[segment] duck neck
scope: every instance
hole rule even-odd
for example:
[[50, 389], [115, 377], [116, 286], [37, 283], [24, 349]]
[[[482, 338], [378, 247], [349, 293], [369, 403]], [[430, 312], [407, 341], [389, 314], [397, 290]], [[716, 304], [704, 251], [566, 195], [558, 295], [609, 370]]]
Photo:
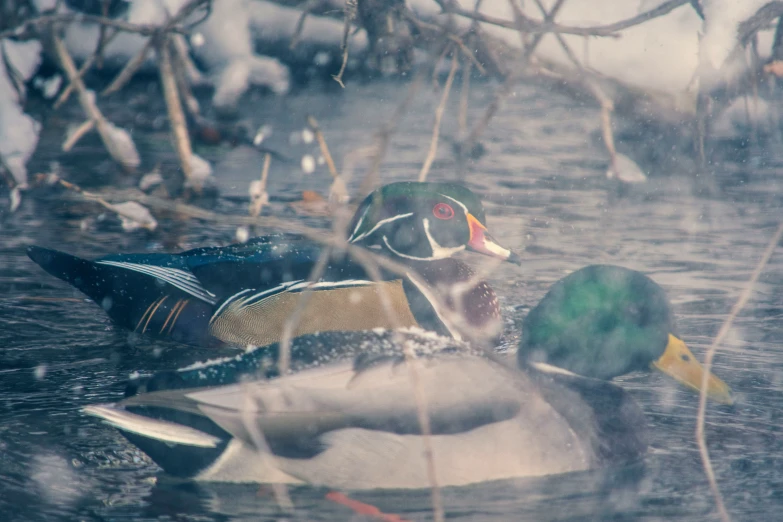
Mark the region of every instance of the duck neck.
[[443, 322], [448, 321], [447, 329], [452, 330], [456, 328], [463, 337], [473, 341], [494, 342], [502, 331], [502, 323], [499, 305], [496, 294], [486, 281], [479, 279], [472, 268], [458, 259], [447, 258], [429, 261], [406, 260], [405, 264], [413, 270], [412, 276], [424, 283], [427, 289], [418, 288], [422, 293], [431, 292], [432, 296], [426, 296]]

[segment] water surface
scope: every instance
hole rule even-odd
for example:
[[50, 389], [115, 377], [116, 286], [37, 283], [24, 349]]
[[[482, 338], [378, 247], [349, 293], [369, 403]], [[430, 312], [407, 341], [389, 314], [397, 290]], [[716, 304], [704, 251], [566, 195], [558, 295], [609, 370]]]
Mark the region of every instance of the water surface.
[[[34, 243], [93, 258], [111, 252], [162, 251], [233, 242], [236, 227], [162, 219], [160, 233], [124, 233], [114, 219], [92, 204], [76, 203], [55, 192], [25, 199], [19, 211], [0, 220], [0, 494], [0, 511], [10, 520], [349, 520], [352, 513], [323, 499], [325, 490], [294, 487], [295, 515], [281, 516], [268, 489], [252, 485], [178, 483], [168, 478], [115, 431], [79, 413], [85, 404], [118, 400], [130, 372], [172, 368], [217, 355], [214, 351], [143, 340], [113, 328], [99, 308], [66, 284], [51, 278], [25, 257], [25, 247]], [[652, 179], [645, 185], [623, 189], [605, 179], [606, 157], [596, 138], [598, 111], [541, 87], [521, 86], [501, 111], [484, 137], [488, 154], [467, 166], [467, 183], [485, 198], [490, 228], [499, 241], [525, 254], [524, 266], [488, 267], [489, 278], [502, 300], [510, 341], [519, 335], [513, 322], [561, 276], [588, 263], [613, 263], [644, 271], [666, 288], [675, 307], [681, 336], [700, 358], [745, 284], [781, 217], [783, 166], [780, 143], [758, 150], [730, 151], [703, 176], [695, 176], [692, 161], [681, 153], [681, 143], [637, 142], [624, 145], [653, 160], [643, 164]], [[644, 462], [632, 468], [485, 484], [443, 491], [448, 520], [704, 520], [716, 516], [694, 439], [697, 398], [656, 374], [633, 374], [621, 380], [646, 410], [652, 430], [652, 448]], [[735, 390], [736, 408], [708, 407], [707, 434], [715, 469], [727, 506], [737, 521], [778, 518], [783, 502], [783, 328], [783, 253], [774, 256], [715, 361], [715, 371]], [[325, 192], [329, 182], [325, 166], [306, 176], [297, 165], [302, 153], [318, 154], [315, 144], [300, 143], [304, 118], [309, 112], [318, 118], [339, 164], [346, 151], [371, 144], [373, 132], [390, 117], [407, 86], [397, 84], [352, 85], [340, 94], [306, 90], [282, 99], [253, 96], [243, 117], [253, 126], [271, 125], [270, 145], [294, 158], [293, 164], [274, 163], [269, 185], [273, 213], [316, 226], [327, 225], [320, 217], [303, 218], [287, 210], [284, 204], [309, 189]], [[402, 122], [380, 174], [383, 182], [415, 178], [428, 148], [436, 95], [425, 93]], [[217, 213], [244, 213], [247, 184], [260, 173], [260, 156], [249, 148], [201, 148], [198, 152], [213, 161], [224, 198], [216, 202]], [[354, 496], [412, 520], [431, 520], [429, 492], [364, 492]], [[148, 123], [151, 117], [130, 103], [127, 119], [138, 123], [134, 133], [148, 164], [172, 165], [165, 132]], [[61, 174], [68, 179], [91, 179], [109, 170], [99, 148], [86, 142], [67, 160], [61, 158]], [[447, 140], [456, 134], [457, 96], [453, 94], [432, 179], [454, 179], [459, 171], [450, 154]], [[49, 130], [35, 164], [40, 171], [59, 155], [56, 132]], [[471, 94], [471, 119], [478, 118], [491, 95], [490, 87], [478, 84]], [[359, 167], [349, 185], [356, 190], [363, 169]], [[155, 106], [155, 91], [137, 95]], [[464, 255], [481, 269], [482, 258]]]

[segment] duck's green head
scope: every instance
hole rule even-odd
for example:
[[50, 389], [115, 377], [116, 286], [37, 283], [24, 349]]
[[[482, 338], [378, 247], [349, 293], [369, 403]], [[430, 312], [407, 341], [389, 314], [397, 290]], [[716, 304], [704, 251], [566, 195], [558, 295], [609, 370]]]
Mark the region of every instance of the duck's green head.
[[[667, 297], [663, 289], [650, 278], [639, 272], [612, 265], [591, 265], [575, 272], [556, 282], [535, 308], [525, 317], [518, 355], [520, 364], [544, 363], [584, 376], [607, 380], [634, 371], [655, 368], [696, 390], [700, 389], [704, 370], [684, 343], [675, 334], [674, 317]], [[731, 403], [730, 391], [727, 384], [711, 374], [708, 380], [708, 394], [718, 402]]]
[[468, 189], [460, 185], [448, 183], [399, 182], [383, 186], [367, 196], [358, 209], [350, 226], [349, 242], [380, 249], [400, 258], [425, 261], [447, 258], [460, 251], [467, 249], [519, 264], [521, 259], [514, 253], [496, 243], [487, 231], [484, 209], [478, 197]]

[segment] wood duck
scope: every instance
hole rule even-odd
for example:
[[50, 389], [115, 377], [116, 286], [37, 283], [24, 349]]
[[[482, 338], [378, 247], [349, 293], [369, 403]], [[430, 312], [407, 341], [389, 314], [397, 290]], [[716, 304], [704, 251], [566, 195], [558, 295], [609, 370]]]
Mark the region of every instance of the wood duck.
[[452, 337], [486, 341], [499, 334], [501, 325], [498, 301], [489, 284], [477, 279], [471, 267], [451, 256], [466, 249], [519, 264], [519, 257], [495, 242], [487, 231], [485, 214], [479, 198], [465, 187], [449, 183], [400, 182], [387, 185], [369, 194], [358, 209], [349, 228], [349, 242], [394, 259], [411, 270], [404, 276], [381, 269], [382, 282], [374, 282], [363, 265], [342, 252], [333, 252], [321, 279], [315, 283], [307, 280], [322, 251], [322, 245], [298, 235], [286, 234], [256, 237], [243, 244], [195, 249], [177, 254], [114, 254], [91, 261], [60, 252], [35, 246], [28, 248], [28, 256], [47, 272], [75, 286], [101, 306], [116, 324], [131, 331], [197, 345], [263, 346], [280, 340], [286, 320], [296, 309], [305, 289], [313, 290], [293, 336], [322, 331], [367, 330], [375, 327], [418, 326]]
[[[475, 346], [420, 331], [327, 332], [297, 338], [292, 356], [296, 371], [278, 378], [265, 359], [276, 357], [277, 344], [238, 357], [135, 379], [120, 403], [86, 407], [85, 412], [107, 421], [171, 475], [212, 481], [311, 484], [343, 489], [422, 488], [429, 487], [424, 441], [419, 424], [417, 396], [424, 397], [430, 417], [432, 453], [439, 485], [452, 486], [517, 477], [540, 476], [622, 464], [639, 459], [647, 451], [645, 415], [630, 395], [609, 380], [631, 372], [656, 369], [698, 390], [704, 370], [675, 332], [673, 315], [663, 290], [644, 274], [616, 266], [594, 265], [580, 270], [555, 283], [539, 304], [524, 317], [516, 365]], [[709, 374], [707, 392], [715, 401], [731, 403], [730, 389], [719, 378]], [[414, 347], [416, 357], [407, 363], [400, 346]], [[411, 364], [415, 367], [420, 395], [412, 388]], [[246, 381], [248, 372], [260, 375], [261, 379]]]

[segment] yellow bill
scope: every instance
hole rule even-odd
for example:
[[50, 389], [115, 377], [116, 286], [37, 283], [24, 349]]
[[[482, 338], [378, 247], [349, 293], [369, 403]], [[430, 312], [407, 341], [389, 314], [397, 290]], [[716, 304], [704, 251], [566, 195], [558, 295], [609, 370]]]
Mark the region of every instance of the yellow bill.
[[[664, 353], [659, 359], [653, 362], [652, 366], [692, 389], [700, 391], [704, 373], [704, 369], [691, 352], [683, 341], [669, 333], [669, 340]], [[733, 404], [730, 388], [726, 383], [711, 373], [707, 381], [707, 396], [713, 400], [722, 404]]]

